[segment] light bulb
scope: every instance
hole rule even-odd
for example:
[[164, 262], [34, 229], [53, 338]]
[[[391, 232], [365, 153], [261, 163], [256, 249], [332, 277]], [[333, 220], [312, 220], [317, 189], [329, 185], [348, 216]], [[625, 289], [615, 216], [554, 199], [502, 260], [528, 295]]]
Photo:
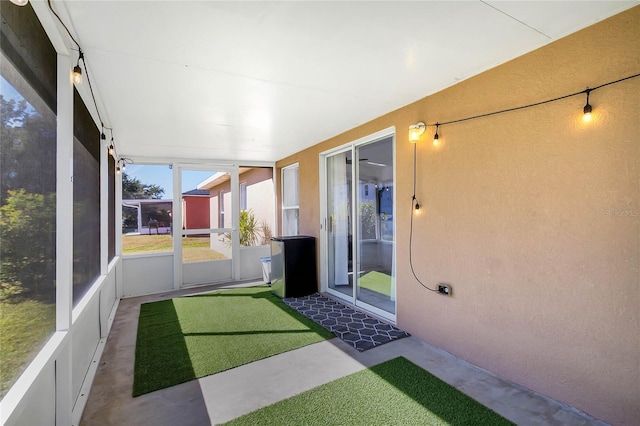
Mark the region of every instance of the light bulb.
[[109, 155], [113, 155], [114, 153], [114, 146], [115, 145], [111, 144], [108, 149], [108, 151]]
[[592, 117], [592, 109], [591, 105], [587, 103], [584, 108], [583, 111], [584, 115], [583, 116], [583, 121], [586, 122], [590, 122]]
[[409, 135], [409, 140], [410, 142], [415, 143], [419, 140], [420, 136], [419, 129], [411, 129]]
[[25, 6], [28, 2], [28, 0], [11, 0], [12, 3], [18, 6]]
[[433, 146], [436, 147], [439, 145], [439, 135], [436, 133], [434, 136], [433, 142]]
[[426, 126], [424, 122], [420, 122], [413, 125], [409, 126], [409, 142], [412, 143], [416, 143], [419, 141], [420, 137], [424, 132], [426, 128]]
[[116, 168], [116, 173], [119, 175], [121, 172], [121, 170], [119, 166], [117, 167]]
[[82, 80], [82, 70], [79, 65], [75, 65], [73, 69], [72, 78], [73, 83], [77, 85], [81, 84]]

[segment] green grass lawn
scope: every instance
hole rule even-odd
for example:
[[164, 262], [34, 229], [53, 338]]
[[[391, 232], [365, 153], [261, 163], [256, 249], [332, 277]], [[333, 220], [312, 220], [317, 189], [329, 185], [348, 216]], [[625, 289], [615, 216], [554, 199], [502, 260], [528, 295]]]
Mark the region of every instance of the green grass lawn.
[[[122, 235], [123, 255], [168, 252], [173, 252], [173, 237], [170, 235]], [[209, 237], [182, 238], [183, 248], [183, 261], [189, 263], [198, 261], [226, 259], [224, 255], [214, 250], [210, 250], [210, 241]]]
[[47, 339], [55, 330], [55, 305], [32, 300], [26, 300], [16, 303], [0, 302], [0, 357], [2, 364], [0, 371], [0, 398], [3, 397], [18, 377], [43, 346]]

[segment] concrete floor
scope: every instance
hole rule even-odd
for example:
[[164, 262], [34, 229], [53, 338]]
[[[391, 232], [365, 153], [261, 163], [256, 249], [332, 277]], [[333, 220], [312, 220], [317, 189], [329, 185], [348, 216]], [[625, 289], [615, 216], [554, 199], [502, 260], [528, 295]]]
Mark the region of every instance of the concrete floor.
[[141, 303], [221, 288], [217, 286], [196, 288], [175, 292], [121, 300], [81, 421], [81, 425], [203, 425], [218, 424], [299, 393], [398, 356], [403, 356], [517, 424], [522, 425], [606, 425], [578, 411], [520, 386], [504, 380], [459, 359], [446, 352], [413, 337], [398, 340], [361, 353], [336, 338], [281, 354], [207, 377], [133, 398], [132, 389], [137, 322]]

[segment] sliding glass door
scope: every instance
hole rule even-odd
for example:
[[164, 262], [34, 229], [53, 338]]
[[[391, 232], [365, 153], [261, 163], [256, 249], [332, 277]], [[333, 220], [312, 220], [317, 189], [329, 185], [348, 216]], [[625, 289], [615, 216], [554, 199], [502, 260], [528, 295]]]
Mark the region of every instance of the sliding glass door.
[[393, 133], [388, 131], [323, 154], [321, 158], [323, 222], [322, 246], [323, 252], [323, 289], [349, 303], [391, 320], [396, 320], [394, 255], [395, 227], [394, 142]]

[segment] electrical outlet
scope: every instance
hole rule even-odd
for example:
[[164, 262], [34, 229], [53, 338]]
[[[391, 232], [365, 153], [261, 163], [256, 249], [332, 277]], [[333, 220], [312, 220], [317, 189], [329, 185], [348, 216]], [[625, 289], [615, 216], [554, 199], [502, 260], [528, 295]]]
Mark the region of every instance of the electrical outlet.
[[452, 289], [450, 285], [442, 283], [439, 283], [438, 286], [438, 293], [442, 295], [449, 296], [453, 295], [452, 294]]

